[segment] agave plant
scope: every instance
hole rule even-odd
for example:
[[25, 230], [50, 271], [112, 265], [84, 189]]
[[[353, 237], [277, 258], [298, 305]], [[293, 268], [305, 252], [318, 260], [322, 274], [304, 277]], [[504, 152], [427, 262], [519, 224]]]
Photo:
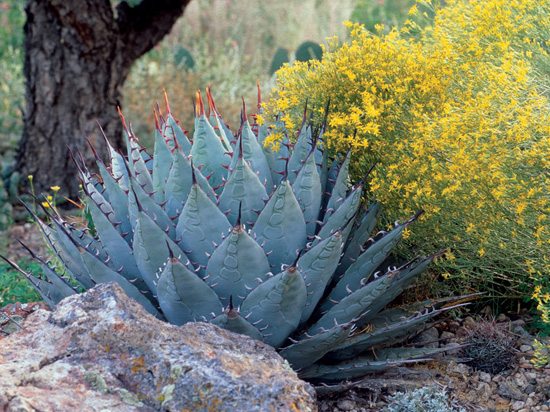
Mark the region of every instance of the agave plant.
[[323, 146], [324, 124], [316, 128], [304, 121], [294, 144], [284, 141], [277, 153], [263, 144], [270, 130], [265, 125], [249, 124], [244, 106], [239, 133], [233, 135], [216, 109], [211, 93], [207, 90], [208, 114], [197, 91], [193, 140], [179, 127], [167, 103], [164, 117], [157, 108], [154, 154], [148, 154], [123, 119], [127, 140], [127, 156], [116, 151], [107, 143], [110, 155], [107, 164], [96, 154], [99, 175], [94, 175], [80, 162], [80, 178], [95, 232], [67, 222], [52, 208], [43, 209], [49, 218], [42, 220], [33, 214], [62, 267], [56, 267], [33, 254], [41, 264], [45, 276], [21, 271], [52, 307], [63, 298], [103, 282], [116, 282], [150, 313], [175, 325], [202, 320], [271, 344], [297, 370], [302, 378], [319, 382], [339, 381], [432, 355], [438, 349], [394, 348], [395, 344], [419, 332], [443, 309], [444, 301], [419, 303], [408, 308], [383, 309], [396, 297], [430, 264], [434, 257], [413, 260], [399, 267], [384, 267], [384, 261], [418, 214], [389, 231], [370, 237], [380, 213], [380, 204], [362, 207], [363, 180], [350, 188], [348, 172], [351, 154], [330, 160]]

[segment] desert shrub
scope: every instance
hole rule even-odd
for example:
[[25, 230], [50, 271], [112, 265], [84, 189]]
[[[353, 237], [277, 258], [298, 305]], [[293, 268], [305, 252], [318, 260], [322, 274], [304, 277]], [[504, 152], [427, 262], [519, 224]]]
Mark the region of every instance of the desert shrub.
[[391, 398], [387, 408], [383, 409], [383, 412], [464, 412], [463, 408], [457, 409], [449, 404], [447, 395], [444, 390], [439, 390], [431, 385], [430, 387], [422, 387], [409, 392], [398, 392]]
[[352, 164], [355, 179], [359, 180], [374, 161], [378, 162], [369, 182], [370, 194], [387, 205], [386, 224], [421, 207], [427, 212], [401, 252], [407, 254], [413, 249], [428, 252], [450, 245], [452, 251], [437, 263], [438, 272], [456, 292], [488, 291], [490, 296], [523, 297], [532, 295], [534, 278], [543, 283], [547, 277], [550, 252], [548, 176], [550, 140], [550, 124], [547, 80], [544, 69], [548, 64], [547, 44], [542, 42], [550, 31], [550, 1], [531, 2], [526, 0], [451, 1], [444, 10], [422, 0], [423, 7], [433, 7], [434, 23], [424, 28], [408, 20], [403, 29], [374, 35], [357, 24], [347, 23], [352, 39], [340, 45], [337, 38], [330, 39], [322, 61], [285, 67], [278, 72], [278, 98], [272, 108], [273, 112], [284, 111], [287, 123], [298, 124], [306, 95], [320, 118], [329, 99], [328, 146], [332, 152], [342, 152], [351, 147], [355, 160]]
[[512, 333], [508, 330], [509, 325], [505, 323], [498, 323], [494, 319], [490, 320], [482, 320], [476, 323], [468, 330], [468, 334], [464, 342], [465, 346], [462, 350], [463, 356], [468, 359], [467, 363], [475, 369], [492, 374], [497, 374], [511, 367], [511, 363], [513, 359], [518, 340], [517, 336]]

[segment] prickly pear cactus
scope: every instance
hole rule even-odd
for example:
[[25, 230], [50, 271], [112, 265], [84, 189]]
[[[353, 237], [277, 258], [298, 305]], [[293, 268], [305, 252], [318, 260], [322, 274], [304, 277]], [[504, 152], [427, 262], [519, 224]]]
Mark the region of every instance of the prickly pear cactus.
[[350, 155], [330, 160], [323, 146], [324, 124], [316, 127], [304, 121], [295, 143], [286, 141], [277, 153], [262, 144], [270, 131], [266, 125], [249, 124], [245, 108], [238, 133], [231, 132], [216, 109], [211, 93], [207, 90], [208, 114], [198, 91], [193, 137], [181, 129], [167, 104], [165, 113], [157, 112], [154, 153], [147, 153], [126, 123], [127, 153], [122, 154], [109, 145], [109, 159], [97, 159], [99, 174], [92, 174], [80, 161], [80, 177], [97, 236], [63, 219], [58, 213], [47, 207], [48, 222], [34, 217], [62, 265], [56, 268], [33, 254], [42, 266], [43, 276], [21, 271], [51, 306], [78, 291], [75, 285], [86, 290], [101, 282], [116, 282], [152, 315], [177, 325], [192, 321], [205, 321], [265, 342], [278, 349], [303, 378], [316, 382], [340, 381], [434, 355], [439, 349], [394, 348], [395, 344], [424, 329], [443, 308], [444, 301], [418, 303], [408, 308], [383, 309], [428, 266], [434, 257], [416, 259], [394, 268], [380, 267], [416, 216], [375, 237], [370, 237], [381, 209], [377, 202], [364, 209], [361, 202], [364, 180], [350, 187], [348, 176]]

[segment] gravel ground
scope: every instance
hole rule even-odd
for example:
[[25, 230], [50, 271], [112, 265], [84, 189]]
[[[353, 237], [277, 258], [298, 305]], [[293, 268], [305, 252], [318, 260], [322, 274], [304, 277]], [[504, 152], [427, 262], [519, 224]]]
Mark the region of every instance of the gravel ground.
[[[440, 359], [370, 377], [354, 383], [350, 389], [334, 395], [320, 395], [318, 401], [319, 411], [326, 412], [354, 411], [359, 412], [372, 412], [384, 410], [396, 392], [405, 392], [424, 387], [433, 386], [447, 394], [449, 405], [457, 410], [461, 408], [466, 411], [516, 411], [520, 412], [541, 411], [550, 411], [550, 364], [543, 368], [535, 368], [531, 361], [534, 353], [533, 346], [534, 336], [528, 333], [528, 323], [533, 320], [524, 310], [514, 321], [503, 315], [499, 316], [496, 324], [510, 332], [514, 338], [512, 356], [505, 369], [496, 374], [477, 370], [464, 361], [462, 349], [457, 349]], [[461, 319], [441, 323], [435, 330], [425, 332], [431, 339], [435, 335], [440, 346], [456, 347], [464, 344], [470, 329], [480, 322], [469, 316]], [[540, 340], [550, 343], [549, 338]]]

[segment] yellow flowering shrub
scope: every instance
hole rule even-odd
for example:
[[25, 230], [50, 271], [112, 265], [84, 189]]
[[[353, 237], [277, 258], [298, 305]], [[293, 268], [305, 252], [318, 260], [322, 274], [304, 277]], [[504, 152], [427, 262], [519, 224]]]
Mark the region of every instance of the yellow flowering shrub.
[[[387, 224], [408, 217], [422, 207], [426, 212], [404, 244], [426, 254], [447, 246], [452, 250], [439, 260], [436, 267], [451, 289], [459, 293], [487, 291], [491, 297], [533, 297], [543, 304], [548, 303], [550, 259], [549, 203], [550, 131], [550, 103], [548, 99], [548, 44], [541, 39], [550, 39], [550, 0], [456, 0], [441, 9], [429, 2], [420, 1], [422, 9], [430, 8], [435, 16], [431, 26], [421, 28], [411, 20], [401, 30], [373, 35], [357, 24], [347, 23], [351, 39], [342, 45], [337, 38], [328, 39], [323, 61], [283, 67], [278, 73], [277, 99], [272, 102], [272, 113], [284, 111], [289, 122], [298, 124], [306, 97], [318, 117], [322, 116], [326, 102], [330, 100], [327, 136], [331, 152], [344, 152], [351, 147], [354, 158], [352, 172], [357, 181], [373, 162], [379, 162], [369, 180], [369, 192], [384, 204]], [[534, 284], [541, 288], [533, 296]], [[276, 143], [276, 134], [268, 143]]]

